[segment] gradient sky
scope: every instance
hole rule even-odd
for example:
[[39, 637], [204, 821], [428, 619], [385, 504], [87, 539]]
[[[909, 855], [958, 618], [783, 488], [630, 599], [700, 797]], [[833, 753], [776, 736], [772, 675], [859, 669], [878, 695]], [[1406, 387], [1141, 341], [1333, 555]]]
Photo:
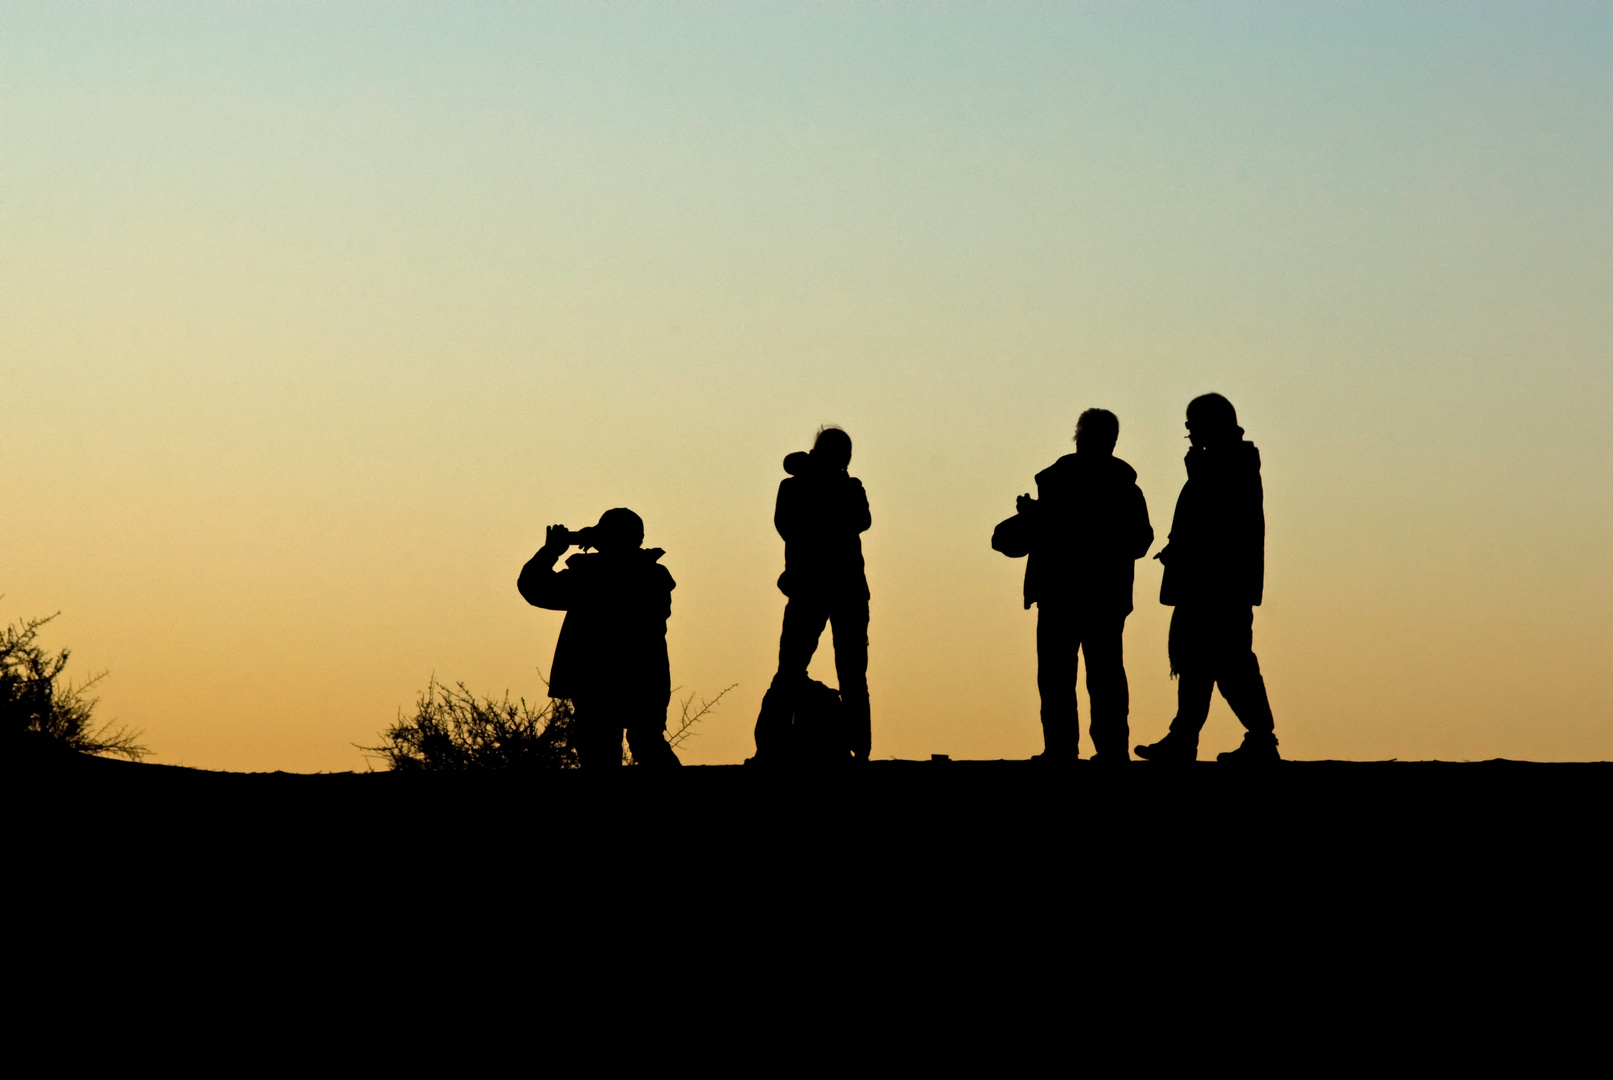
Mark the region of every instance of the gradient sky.
[[[99, 713], [140, 729], [161, 762], [244, 770], [345, 770], [432, 678], [539, 699], [561, 616], [526, 606], [513, 581], [553, 520], [579, 527], [617, 504], [637, 509], [677, 580], [670, 637], [674, 684], [704, 696], [738, 684], [683, 752], [692, 763], [741, 761], [776, 656], [783, 547], [770, 524], [781, 459], [827, 421], [847, 428], [868, 494], [874, 756], [1024, 757], [1039, 750], [1032, 624], [1019, 599], [1023, 566], [989, 550], [990, 530], [1068, 442], [1081, 408], [1113, 408], [1162, 545], [1182, 479], [1184, 404], [1209, 389], [1227, 394], [1265, 459], [1269, 577], [1255, 637], [1286, 757], [1610, 759], [1613, 740], [1613, 5], [1087, 5], [6, 4], [0, 14], [0, 620], [62, 611], [48, 633], [82, 676], [106, 668]], [[1153, 741], [1174, 713], [1157, 563], [1145, 560], [1127, 633], [1135, 739]], [[1201, 747], [1229, 749], [1241, 732], [1218, 698]], [[834, 681], [827, 641], [813, 670]]]

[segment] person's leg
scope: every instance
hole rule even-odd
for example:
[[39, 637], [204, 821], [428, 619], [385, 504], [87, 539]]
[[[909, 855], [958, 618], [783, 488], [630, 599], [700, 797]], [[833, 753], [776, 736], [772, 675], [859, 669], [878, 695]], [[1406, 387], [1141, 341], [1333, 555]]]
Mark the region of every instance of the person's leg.
[[606, 701], [595, 698], [574, 700], [573, 739], [581, 767], [588, 771], [621, 766], [622, 728], [619, 711]]
[[1215, 683], [1217, 646], [1214, 636], [1219, 624], [1204, 611], [1195, 607], [1179, 605], [1174, 611], [1170, 627], [1168, 648], [1173, 671], [1178, 675], [1178, 711], [1170, 726], [1170, 734], [1191, 742], [1196, 747], [1199, 734], [1206, 720]]
[[1085, 620], [1081, 635], [1081, 645], [1086, 661], [1086, 678], [1091, 708], [1090, 729], [1095, 755], [1114, 762], [1129, 761], [1129, 687], [1124, 666], [1123, 639], [1125, 615], [1092, 617]]
[[1036, 634], [1038, 667], [1037, 676], [1046, 760], [1078, 757], [1079, 731], [1076, 691], [1079, 637], [1071, 611], [1063, 608], [1039, 603]]
[[828, 606], [812, 600], [792, 598], [787, 602], [779, 646], [779, 667], [765, 696], [755, 729], [757, 759], [763, 759], [788, 753], [787, 744], [798, 689], [806, 680], [808, 667], [828, 618]]
[[633, 713], [626, 726], [627, 741], [635, 764], [648, 767], [673, 767], [682, 765], [666, 738], [666, 716], [670, 698], [634, 702]]
[[867, 761], [871, 748], [871, 716], [867, 677], [869, 607], [867, 601], [859, 599], [841, 603], [836, 606], [831, 617], [837, 679], [846, 721], [848, 741], [853, 754], [858, 760]]
[[1207, 717], [1215, 681], [1214, 652], [1206, 643], [1206, 621], [1201, 611], [1178, 604], [1173, 613], [1169, 633], [1168, 650], [1172, 672], [1178, 680], [1178, 708], [1167, 735], [1157, 743], [1135, 748], [1139, 758], [1160, 761], [1190, 761], [1196, 759], [1199, 734]]
[[641, 766], [661, 768], [681, 766], [681, 762], [667, 740], [664, 726], [645, 724], [630, 726], [626, 729], [627, 739], [634, 763]]
[[1274, 719], [1256, 655], [1252, 651], [1252, 608], [1238, 608], [1224, 613], [1220, 620], [1222, 624], [1218, 639], [1223, 645], [1217, 665], [1217, 683], [1224, 698], [1246, 730], [1243, 746], [1275, 755]]
[[786, 605], [779, 647], [779, 663], [773, 684], [798, 682], [805, 679], [810, 661], [814, 654], [830, 614], [828, 604], [812, 599], [790, 599]]

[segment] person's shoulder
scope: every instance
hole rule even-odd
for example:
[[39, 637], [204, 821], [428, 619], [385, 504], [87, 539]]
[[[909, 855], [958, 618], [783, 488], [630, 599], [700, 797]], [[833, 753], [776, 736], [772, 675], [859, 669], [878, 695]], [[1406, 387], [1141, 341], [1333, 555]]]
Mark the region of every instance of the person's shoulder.
[[1048, 483], [1062, 479], [1074, 473], [1079, 466], [1078, 456], [1075, 452], [1061, 456], [1046, 468], [1037, 473], [1034, 478], [1037, 484]]
[[675, 581], [667, 567], [660, 562], [665, 553], [664, 549], [645, 549], [646, 567], [650, 577], [657, 587], [669, 591], [675, 588]]
[[1110, 457], [1108, 461], [1112, 463], [1109, 467], [1112, 475], [1119, 481], [1128, 484], [1135, 484], [1138, 475], [1134, 467], [1124, 460], [1117, 457]]

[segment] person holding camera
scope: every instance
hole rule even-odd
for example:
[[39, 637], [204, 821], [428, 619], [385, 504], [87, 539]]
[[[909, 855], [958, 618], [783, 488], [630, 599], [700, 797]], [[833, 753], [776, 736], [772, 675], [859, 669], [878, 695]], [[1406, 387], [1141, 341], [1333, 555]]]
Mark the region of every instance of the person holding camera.
[[1076, 453], [1063, 456], [1035, 476], [1039, 498], [1024, 494], [1017, 499], [1017, 515], [999, 526], [992, 547], [1012, 557], [1029, 556], [1024, 582], [1024, 607], [1037, 604], [1037, 674], [1045, 752], [1035, 760], [1062, 765], [1077, 759], [1079, 738], [1076, 689], [1078, 653], [1085, 653], [1091, 710], [1090, 729], [1096, 762], [1115, 764], [1129, 761], [1129, 688], [1123, 660], [1123, 627], [1133, 607], [1134, 564], [1151, 546], [1154, 535], [1135, 469], [1112, 454], [1119, 435], [1119, 419], [1107, 409], [1088, 409], [1079, 416], [1075, 431]]
[[[566, 612], [551, 667], [550, 697], [570, 699], [575, 710], [575, 745], [584, 769], [619, 766], [624, 729], [634, 762], [655, 768], [681, 764], [664, 735], [671, 688], [666, 632], [675, 580], [660, 562], [663, 549], [643, 549], [643, 519], [627, 508], [606, 510], [596, 525], [573, 533], [562, 524], [548, 527], [544, 545], [523, 567], [516, 586], [531, 605]], [[553, 569], [562, 554], [573, 544], [586, 550], [567, 558], [564, 570]]]
[[866, 763], [871, 749], [870, 707], [867, 681], [869, 593], [859, 535], [871, 526], [870, 506], [861, 481], [847, 473], [853, 448], [849, 434], [836, 426], [821, 427], [810, 452], [794, 452], [785, 458], [786, 477], [778, 487], [774, 524], [785, 543], [785, 569], [777, 584], [787, 598], [779, 649], [779, 667], [763, 704], [756, 730], [758, 762], [778, 758], [798, 698], [808, 684], [807, 669], [826, 625], [832, 628], [836, 671], [851, 757]]

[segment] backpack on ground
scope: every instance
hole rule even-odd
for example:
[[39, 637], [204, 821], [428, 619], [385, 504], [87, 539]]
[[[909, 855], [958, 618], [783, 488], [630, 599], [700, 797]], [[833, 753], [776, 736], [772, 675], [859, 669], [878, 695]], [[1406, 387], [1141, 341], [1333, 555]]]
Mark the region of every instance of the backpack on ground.
[[792, 689], [779, 686], [770, 687], [764, 697], [756, 728], [757, 755], [751, 762], [805, 766], [848, 764], [852, 757], [844, 708], [839, 692], [816, 680], [806, 679]]

